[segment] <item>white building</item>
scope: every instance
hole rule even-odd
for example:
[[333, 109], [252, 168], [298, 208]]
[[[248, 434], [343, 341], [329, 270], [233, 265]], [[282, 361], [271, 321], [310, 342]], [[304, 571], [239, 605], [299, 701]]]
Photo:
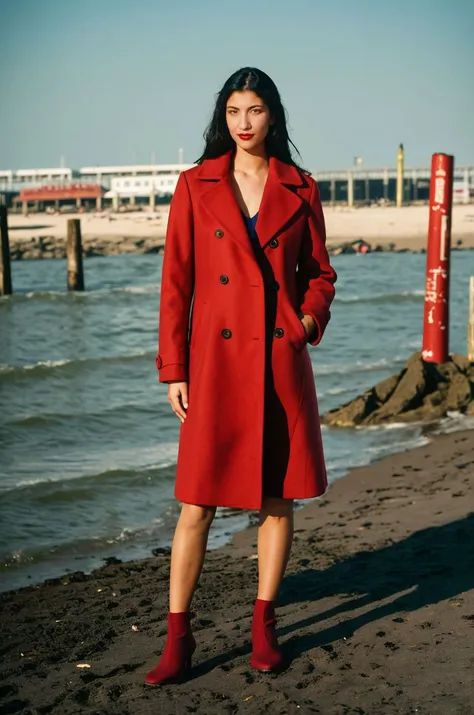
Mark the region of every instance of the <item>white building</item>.
[[152, 191], [158, 196], [171, 196], [174, 192], [179, 176], [180, 172], [166, 173], [159, 172], [155, 174], [129, 175], [117, 177], [113, 175], [110, 179], [110, 190], [105, 194], [104, 198], [113, 198], [118, 196], [122, 198], [145, 197], [150, 197]]
[[0, 171], [0, 189], [6, 189], [16, 191], [26, 188], [38, 187], [44, 185], [60, 185], [76, 181], [80, 178], [78, 170], [66, 168], [36, 168], [32, 169]]
[[184, 170], [191, 168], [191, 164], [182, 164], [128, 165], [83, 167], [79, 172], [82, 181], [86, 182], [97, 183], [119, 193], [124, 196], [149, 196], [153, 185], [157, 194], [161, 192], [167, 194], [173, 193], [180, 173]]

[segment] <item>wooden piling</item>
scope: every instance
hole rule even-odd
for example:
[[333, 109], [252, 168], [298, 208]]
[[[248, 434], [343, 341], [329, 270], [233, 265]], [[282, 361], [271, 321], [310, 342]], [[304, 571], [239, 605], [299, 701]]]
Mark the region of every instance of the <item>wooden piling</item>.
[[354, 205], [354, 176], [352, 171], [348, 171], [348, 205], [351, 209]]
[[472, 362], [474, 362], [474, 276], [471, 276], [470, 279], [469, 302], [469, 311], [468, 334], [468, 359]]
[[80, 219], [69, 219], [67, 225], [67, 242], [66, 246], [67, 262], [67, 286], [68, 290], [83, 291], [84, 289], [83, 263], [82, 256], [82, 244]]
[[384, 168], [383, 175], [383, 197], [385, 202], [389, 201], [388, 200], [389, 194], [389, 179], [388, 170]]
[[397, 160], [397, 174], [396, 197], [396, 206], [399, 208], [403, 206], [404, 196], [404, 150], [403, 143], [399, 145]]
[[7, 208], [5, 205], [0, 205], [0, 234], [1, 238], [0, 245], [0, 295], [8, 295], [12, 294], [11, 267], [8, 231]]

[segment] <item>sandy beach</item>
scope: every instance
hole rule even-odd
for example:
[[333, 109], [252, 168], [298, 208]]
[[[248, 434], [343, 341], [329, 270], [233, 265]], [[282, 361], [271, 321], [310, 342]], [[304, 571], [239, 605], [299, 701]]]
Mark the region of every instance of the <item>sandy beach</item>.
[[389, 457], [370, 466], [358, 468], [331, 485], [325, 496], [297, 511], [294, 547], [277, 607], [280, 640], [292, 662], [287, 670], [278, 676], [258, 674], [249, 668], [249, 628], [257, 574], [255, 526], [236, 534], [231, 544], [209, 553], [194, 603], [194, 628], [198, 644], [191, 677], [186, 683], [154, 689], [143, 684], [144, 676], [160, 656], [165, 636], [169, 555], [167, 551], [149, 559], [121, 564], [112, 562], [88, 575], [78, 572], [15, 592], [1, 594], [1, 659], [0, 712], [34, 715], [72, 715], [76, 713], [135, 715], [183, 713], [247, 713], [345, 715], [389, 715], [415, 713], [430, 715], [468, 715], [473, 712], [472, 688], [474, 605], [474, 560], [472, 490], [474, 475], [474, 430], [433, 437], [428, 445]]
[[[81, 219], [81, 228], [85, 247], [95, 242], [107, 244], [110, 252], [131, 252], [163, 246], [169, 208], [163, 207], [154, 212], [147, 211], [127, 213], [94, 213], [58, 215], [31, 214], [26, 217], [14, 214], [9, 215], [10, 241], [13, 249], [33, 240], [38, 243], [51, 241], [62, 242], [66, 236], [68, 219], [74, 217]], [[374, 245], [378, 244], [385, 246], [394, 242], [396, 249], [408, 249], [418, 251], [426, 246], [429, 206], [410, 206], [399, 209], [395, 207], [365, 207], [349, 209], [343, 206], [332, 207], [324, 206], [328, 246], [358, 239], [363, 239]], [[474, 248], [474, 205], [454, 205], [453, 210], [452, 245], [461, 240], [463, 247]]]

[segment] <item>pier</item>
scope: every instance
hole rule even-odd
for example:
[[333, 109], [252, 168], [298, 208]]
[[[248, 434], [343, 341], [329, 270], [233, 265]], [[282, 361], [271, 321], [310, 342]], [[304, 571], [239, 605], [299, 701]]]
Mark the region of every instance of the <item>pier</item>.
[[[355, 167], [348, 170], [317, 170], [312, 173], [313, 177], [318, 183], [322, 202], [331, 205], [339, 204], [348, 206], [378, 204], [395, 205], [397, 197], [397, 167], [373, 169]], [[430, 167], [419, 167], [417, 168], [405, 168], [403, 173], [402, 204], [407, 205], [423, 203], [428, 203], [431, 171]], [[474, 167], [470, 166], [455, 167], [453, 197], [454, 203], [469, 203], [474, 200]]]
[[[155, 203], [169, 203], [174, 192], [179, 175], [184, 170], [191, 168], [191, 164], [152, 164], [148, 165], [99, 166], [76, 169], [62, 168], [58, 169], [0, 170], [0, 202], [17, 211], [39, 211], [47, 207], [57, 210], [62, 206], [73, 205], [89, 210], [110, 207], [116, 210], [121, 206], [132, 206], [147, 205], [154, 209]], [[308, 167], [318, 183], [323, 204], [332, 206], [405, 205], [427, 204], [429, 199], [430, 167], [402, 167], [402, 174], [397, 166], [389, 168], [369, 168], [358, 165], [348, 169], [330, 170]], [[453, 193], [453, 203], [469, 203], [474, 200], [474, 166], [455, 166]], [[67, 190], [81, 185], [95, 188], [93, 194], [68, 196]], [[41, 204], [35, 202], [34, 191], [41, 195]]]

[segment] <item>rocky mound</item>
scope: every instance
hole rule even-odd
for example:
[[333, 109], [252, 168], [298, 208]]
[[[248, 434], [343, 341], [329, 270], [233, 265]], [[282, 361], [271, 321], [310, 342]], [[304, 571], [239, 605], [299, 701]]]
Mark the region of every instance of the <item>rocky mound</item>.
[[328, 426], [349, 427], [360, 425], [372, 425], [392, 422], [431, 421], [438, 419], [453, 411], [474, 415], [474, 365], [467, 357], [453, 354], [445, 364], [423, 362], [420, 350], [412, 355], [400, 373], [381, 382], [360, 396], [338, 408], [326, 412], [322, 417], [322, 422]]
[[[426, 249], [423, 245], [420, 249], [408, 248], [397, 248], [396, 242], [390, 242], [386, 244], [381, 244], [377, 243], [373, 245], [369, 242], [361, 238], [350, 241], [344, 241], [340, 243], [331, 243], [327, 245], [328, 254], [332, 256], [343, 254], [361, 254], [376, 252], [405, 253], [409, 252], [414, 253], [426, 253]], [[464, 250], [463, 239], [458, 239], [453, 246], [451, 250]]]
[[[117, 255], [126, 253], [131, 254], [158, 253], [164, 247], [164, 239], [161, 235], [154, 237], [143, 237], [110, 235], [99, 237], [82, 237], [83, 256], [98, 256]], [[31, 259], [49, 259], [66, 257], [66, 242], [64, 238], [57, 238], [53, 236], [44, 236], [10, 241], [10, 252], [12, 260]]]

